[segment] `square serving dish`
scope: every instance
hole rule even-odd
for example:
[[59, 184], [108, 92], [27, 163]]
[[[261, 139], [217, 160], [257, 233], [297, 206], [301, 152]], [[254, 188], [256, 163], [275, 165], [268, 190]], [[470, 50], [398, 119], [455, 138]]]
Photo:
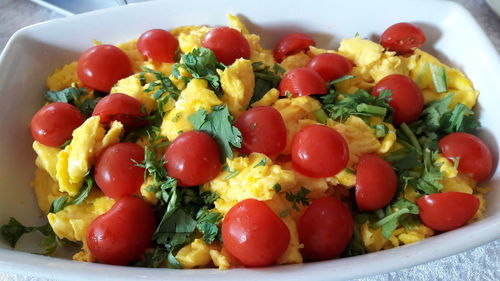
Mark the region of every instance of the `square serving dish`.
[[[0, 154], [2, 158], [0, 167], [0, 224], [6, 223], [11, 215], [27, 225], [40, 225], [45, 221], [37, 206], [30, 184], [33, 176], [35, 155], [31, 148], [32, 140], [28, 128], [32, 116], [42, 104], [46, 77], [56, 68], [77, 59], [80, 53], [92, 45], [93, 39], [112, 44], [124, 42], [137, 37], [146, 30], [153, 28], [170, 29], [177, 26], [198, 24], [227, 25], [226, 13], [239, 15], [252, 33], [261, 34], [263, 46], [272, 48], [277, 39], [286, 34], [299, 31], [311, 34], [321, 48], [337, 48], [341, 39], [359, 34], [363, 37], [378, 40], [377, 35], [394, 23], [404, 21], [416, 23], [423, 29], [428, 39], [422, 49], [436, 56], [445, 63], [461, 70], [470, 78], [481, 93], [476, 110], [482, 123], [481, 136], [492, 150], [495, 166], [498, 161], [498, 141], [500, 137], [500, 111], [496, 108], [499, 100], [498, 85], [500, 70], [500, 57], [477, 23], [465, 9], [453, 2], [441, 1], [347, 1], [339, 2], [316, 0], [298, 2], [282, 0], [274, 1], [209, 1], [193, 0], [180, 5], [175, 1], [155, 1], [113, 8], [56, 20], [24, 28], [13, 35], [0, 58], [0, 133]], [[236, 269], [221, 271], [215, 269], [179, 270], [123, 267], [78, 262], [26, 253], [36, 250], [36, 242], [28, 237], [21, 239], [19, 250], [12, 250], [4, 241], [0, 241], [0, 272], [11, 272], [57, 280], [189, 280], [193, 279], [214, 280], [246, 279], [253, 280], [332, 280], [352, 278], [400, 269], [454, 254], [500, 238], [500, 172], [496, 171], [488, 186], [493, 187], [486, 197], [488, 204], [484, 219], [456, 230], [441, 234], [411, 245], [356, 257], [304, 264], [254, 269]]]

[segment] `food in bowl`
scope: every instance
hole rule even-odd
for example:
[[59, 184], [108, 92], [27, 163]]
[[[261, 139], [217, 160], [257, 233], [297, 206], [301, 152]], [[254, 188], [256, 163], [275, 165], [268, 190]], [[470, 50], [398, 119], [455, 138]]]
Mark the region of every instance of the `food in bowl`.
[[286, 36], [277, 43], [273, 51], [261, 47], [259, 35], [251, 34], [237, 17], [229, 16], [229, 27], [187, 26], [168, 31], [156, 29], [145, 32], [136, 40], [115, 46], [100, 43], [84, 52], [78, 60], [55, 71], [47, 80], [46, 105], [35, 114], [30, 125], [37, 155], [34, 185], [40, 209], [47, 214], [49, 224], [35, 228], [25, 227], [13, 218], [1, 228], [2, 235], [14, 246], [21, 234], [37, 230], [43, 233], [47, 254], [52, 254], [62, 242], [80, 242], [83, 249], [72, 257], [76, 260], [125, 265], [180, 268], [217, 267], [221, 269], [246, 266], [253, 267], [321, 260], [373, 252], [419, 241], [440, 232], [454, 229], [481, 217], [485, 202], [482, 195], [487, 189], [476, 184], [487, 180], [492, 173], [491, 153], [486, 145], [472, 134], [478, 125], [471, 112], [479, 94], [464, 75], [419, 49], [425, 40], [424, 34], [414, 25], [403, 22], [390, 27], [382, 34], [381, 45], [357, 36], [342, 40], [338, 51], [317, 48], [311, 36], [299, 33]]

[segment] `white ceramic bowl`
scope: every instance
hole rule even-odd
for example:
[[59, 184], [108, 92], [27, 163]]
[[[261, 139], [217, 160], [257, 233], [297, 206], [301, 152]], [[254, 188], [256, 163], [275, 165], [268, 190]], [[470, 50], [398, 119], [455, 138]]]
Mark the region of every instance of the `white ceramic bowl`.
[[[43, 218], [36, 205], [30, 184], [34, 168], [34, 154], [31, 148], [32, 141], [28, 128], [31, 117], [42, 104], [42, 93], [45, 88], [45, 79], [54, 69], [78, 58], [79, 54], [92, 45], [93, 38], [109, 44], [131, 40], [150, 28], [171, 28], [176, 26], [199, 24], [226, 25], [226, 13], [240, 14], [250, 30], [262, 36], [264, 46], [270, 47], [284, 34], [299, 31], [311, 34], [317, 41], [317, 46], [336, 48], [341, 38], [350, 37], [358, 33], [362, 36], [374, 39], [391, 24], [402, 21], [414, 22], [423, 28], [428, 40], [423, 48], [445, 62], [465, 72], [481, 93], [477, 109], [483, 126], [481, 136], [491, 147], [496, 164], [498, 160], [498, 145], [496, 140], [500, 140], [498, 98], [500, 59], [494, 48], [476, 22], [466, 10], [452, 2], [430, 1], [355, 1], [329, 2], [320, 0], [296, 1], [213, 1], [191, 0], [181, 5], [170, 2], [156, 1], [98, 11], [31, 26], [18, 31], [10, 40], [0, 58], [0, 156], [0, 223], [5, 223], [10, 215], [29, 225], [43, 224]], [[177, 270], [122, 267], [76, 262], [63, 259], [40, 256], [13, 250], [0, 241], [0, 271], [13, 272], [53, 279], [76, 280], [187, 280], [197, 278], [208, 280], [248, 279], [255, 280], [329, 280], [359, 277], [403, 268], [457, 253], [500, 238], [500, 174], [497, 170], [489, 185], [494, 188], [487, 196], [488, 206], [484, 220], [453, 231], [436, 236], [416, 244], [356, 257], [306, 264], [257, 269], [240, 269], [221, 271], [212, 269], [190, 270]], [[33, 237], [22, 238], [20, 250], [30, 252], [36, 246]]]

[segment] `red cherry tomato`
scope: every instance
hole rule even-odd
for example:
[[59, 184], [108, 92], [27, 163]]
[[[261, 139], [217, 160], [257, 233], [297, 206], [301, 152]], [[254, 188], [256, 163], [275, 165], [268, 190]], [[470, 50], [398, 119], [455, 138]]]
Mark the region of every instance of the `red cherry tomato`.
[[234, 125], [241, 131], [243, 139], [242, 147], [240, 151], [245, 154], [249, 154], [253, 152], [263, 153], [270, 157], [274, 156], [283, 151], [286, 145], [286, 129], [284, 121], [280, 113], [272, 107], [268, 106], [263, 106], [250, 109], [238, 117], [234, 123]]
[[291, 151], [292, 165], [295, 170], [309, 177], [320, 178], [333, 176], [345, 168], [349, 159], [349, 153], [348, 146], [342, 135], [333, 129], [322, 125], [311, 125], [304, 128], [295, 135], [292, 140]]
[[353, 63], [348, 59], [341, 55], [332, 53], [324, 53], [316, 56], [312, 58], [306, 66], [318, 72], [325, 81], [331, 81], [341, 77], [350, 73], [353, 67]]
[[396, 192], [397, 182], [397, 178], [392, 166], [379, 156], [375, 155], [364, 155], [360, 157], [359, 162], [356, 168], [356, 188], [355, 193], [357, 205], [361, 211], [374, 211], [387, 205], [391, 200]]
[[135, 165], [144, 161], [144, 149], [135, 143], [118, 143], [108, 147], [100, 155], [97, 160], [95, 167], [95, 179], [98, 186], [104, 193], [107, 196], [115, 199], [135, 194], [140, 188], [144, 180], [144, 169]]
[[276, 45], [273, 52], [274, 57], [277, 62], [281, 62], [285, 57], [307, 50], [311, 46], [315, 46], [316, 44], [314, 40], [309, 36], [305, 34], [301, 33], [294, 33], [296, 34], [291, 34], [282, 38]]
[[123, 197], [115, 203], [111, 209], [98, 217], [89, 225], [86, 235], [86, 241], [92, 255], [99, 261], [108, 264], [123, 265], [140, 259], [145, 250], [150, 247], [152, 238], [156, 225], [154, 214], [151, 208], [142, 200], [136, 197]]
[[305, 245], [301, 250], [304, 259], [315, 261], [330, 259], [337, 257], [343, 252], [349, 243], [353, 233], [353, 229], [354, 225], [352, 215], [348, 209], [341, 201], [334, 197], [329, 196], [320, 198], [314, 200], [301, 217], [298, 226], [299, 242]]
[[251, 267], [259, 267], [271, 265], [282, 255], [288, 247], [290, 239], [290, 233], [287, 227], [279, 217], [264, 203], [255, 199], [246, 199], [233, 206], [225, 216], [222, 226], [222, 236], [226, 250], [245, 265]]
[[420, 210], [419, 216], [424, 224], [434, 230], [441, 231], [448, 231], [464, 225], [475, 215], [480, 205], [479, 199], [473, 195], [459, 192], [447, 192], [445, 193], [437, 193], [424, 196], [419, 198], [416, 202]]
[[217, 144], [213, 138], [207, 134], [199, 131], [191, 131], [180, 134], [170, 145], [165, 152], [166, 165], [164, 165], [169, 175], [177, 179], [180, 185], [186, 187], [199, 185], [207, 182], [213, 179], [219, 174], [221, 167], [220, 161], [221, 155]]
[[439, 141], [439, 146], [444, 156], [453, 162], [456, 157], [460, 157], [459, 160], [458, 170], [462, 173], [467, 174], [472, 174], [475, 181], [480, 182], [487, 180], [492, 175], [493, 165], [492, 154], [487, 145], [482, 140], [471, 134], [460, 132], [453, 133], [446, 136]]
[[295, 97], [316, 94], [327, 94], [327, 87], [325, 82], [320, 74], [310, 68], [304, 67], [302, 68], [297, 68], [286, 73], [283, 77], [279, 85], [280, 96], [286, 96], [288, 91], [290, 93]]
[[132, 69], [130, 61], [127, 55], [120, 49], [112, 45], [97, 45], [85, 51], [79, 58], [77, 66], [77, 75], [81, 82], [86, 86], [104, 92], [109, 92], [110, 90], [117, 81], [132, 74]]
[[244, 36], [237, 30], [232, 28], [226, 27], [218, 27], [208, 32], [203, 39], [202, 46], [209, 49], [213, 51], [217, 59], [225, 65], [229, 65], [233, 63], [236, 59], [241, 58], [247, 59], [250, 58], [250, 47], [248, 42]]
[[392, 100], [388, 103], [394, 108], [393, 119], [396, 124], [406, 123], [410, 123], [416, 120], [422, 111], [424, 103], [424, 99], [421, 91], [414, 81], [403, 75], [397, 74], [393, 74], [385, 77], [376, 84], [372, 91], [372, 95], [379, 96], [380, 92], [384, 90], [391, 90], [392, 94]]
[[401, 55], [407, 54], [413, 52], [417, 48], [424, 44], [426, 38], [424, 34], [421, 29], [411, 23], [401, 22], [391, 26], [385, 30], [381, 37], [381, 45], [385, 48], [391, 51], [394, 51]]
[[176, 37], [175, 37], [169, 32], [165, 30], [161, 29], [153, 29], [145, 32], [140, 36], [137, 42], [137, 47], [140, 52], [145, 56], [150, 59], [157, 62], [161, 62], [174, 63], [175, 53], [179, 46], [179, 43]]
[[46, 105], [39, 110], [33, 117], [30, 124], [30, 130], [34, 139], [44, 145], [54, 147], [60, 146], [65, 143], [69, 139], [71, 139], [73, 130], [79, 127], [85, 120], [78, 109], [70, 104], [61, 102], [57, 102]]
[[145, 118], [146, 114], [140, 101], [130, 96], [120, 93], [113, 93], [105, 97], [98, 102], [92, 114], [94, 116], [100, 116], [100, 122], [103, 124], [108, 124], [115, 120], [119, 121], [128, 129], [145, 126], [149, 123]]

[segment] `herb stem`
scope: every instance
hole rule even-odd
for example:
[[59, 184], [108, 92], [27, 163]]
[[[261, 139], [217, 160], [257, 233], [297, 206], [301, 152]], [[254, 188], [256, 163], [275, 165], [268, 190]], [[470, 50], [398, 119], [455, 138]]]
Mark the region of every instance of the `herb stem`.
[[313, 113], [319, 123], [326, 124], [328, 117], [324, 110], [323, 109], [319, 109], [313, 112]]
[[415, 148], [418, 154], [422, 154], [422, 148], [416, 137], [407, 124], [403, 122], [400, 126], [404, 133], [408, 138], [410, 142]]
[[387, 108], [381, 107], [379, 106], [369, 105], [365, 103], [360, 103], [362, 104], [357, 105], [356, 110], [361, 113], [367, 113], [371, 115], [384, 116], [385, 116], [387, 112]]
[[383, 218], [374, 224], [376, 225], [380, 227], [381, 227], [393, 219], [398, 217], [402, 215], [410, 212], [411, 211], [407, 208], [402, 208], [391, 214]]

